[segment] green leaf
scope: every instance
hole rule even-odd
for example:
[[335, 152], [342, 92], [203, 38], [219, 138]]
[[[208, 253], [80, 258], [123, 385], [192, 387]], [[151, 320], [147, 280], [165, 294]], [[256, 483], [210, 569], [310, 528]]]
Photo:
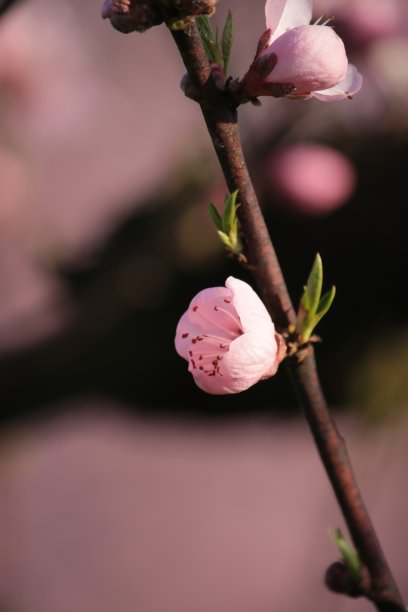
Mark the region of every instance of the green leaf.
[[236, 217], [235, 219], [231, 226], [230, 231], [230, 235], [234, 235], [237, 240], [239, 234], [238, 231], [238, 221]]
[[321, 297], [323, 277], [323, 269], [321, 257], [317, 254], [311, 271], [300, 302], [297, 318], [297, 329], [304, 342], [308, 341], [314, 329], [318, 323], [330, 308], [335, 296], [336, 290], [334, 286], [326, 293]]
[[220, 215], [217, 209], [214, 204], [211, 201], [208, 206], [210, 216], [217, 230], [221, 230], [223, 229], [221, 216]]
[[211, 42], [205, 37], [207, 36], [202, 36], [202, 41], [206, 55], [209, 61], [211, 62], [215, 62], [215, 59], [214, 48]]
[[307, 311], [309, 317], [314, 317], [318, 308], [321, 295], [323, 278], [323, 272], [322, 261], [320, 256], [317, 252], [312, 269], [308, 278], [307, 284], [301, 300], [302, 307]]
[[218, 235], [223, 244], [227, 247], [228, 250], [237, 255], [242, 254], [242, 244], [240, 238], [238, 226], [237, 211], [239, 205], [236, 204], [238, 190], [226, 196], [224, 202], [224, 209], [222, 217], [215, 206], [211, 201], [209, 204], [209, 210], [210, 216], [217, 230]]
[[222, 35], [221, 44], [222, 53], [223, 59], [223, 66], [224, 74], [227, 74], [230, 59], [232, 48], [233, 41], [234, 29], [233, 17], [231, 11], [228, 11], [227, 19], [226, 20]]
[[229, 236], [222, 231], [220, 230], [217, 231], [217, 232], [221, 240], [226, 247], [231, 250], [234, 250], [233, 246], [229, 237]]
[[354, 580], [358, 582], [361, 580], [361, 563], [358, 554], [347, 541], [339, 528], [333, 530], [329, 530], [329, 535], [342, 556], [342, 559], [348, 571]]
[[238, 191], [238, 189], [225, 198], [224, 207], [224, 211], [222, 219], [222, 227], [224, 232], [229, 233], [231, 228], [236, 220], [236, 210], [237, 212], [236, 202]]
[[315, 318], [319, 321], [329, 310], [332, 304], [336, 294], [336, 289], [333, 285], [330, 290], [323, 295], [319, 302], [319, 303]]
[[214, 38], [213, 32], [210, 20], [208, 16], [209, 15], [201, 15], [196, 18], [196, 23], [199, 30], [201, 36], [205, 35], [209, 40], [213, 40]]
[[197, 17], [196, 21], [199, 31], [200, 35], [207, 57], [210, 62], [216, 62], [216, 55], [218, 50], [215, 44], [213, 31], [210, 20], [207, 14]]

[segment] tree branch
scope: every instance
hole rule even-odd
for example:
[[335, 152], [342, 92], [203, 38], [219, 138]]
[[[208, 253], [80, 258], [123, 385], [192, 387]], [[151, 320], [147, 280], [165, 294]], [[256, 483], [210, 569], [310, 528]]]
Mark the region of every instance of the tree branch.
[[[203, 115], [230, 192], [239, 189], [239, 218], [246, 256], [265, 303], [278, 329], [283, 332], [296, 323], [296, 316], [285, 283], [245, 162], [241, 146], [235, 106], [227, 94], [218, 89], [212, 79], [211, 67], [207, 59], [195, 23], [187, 23], [183, 29], [173, 30], [172, 34], [197, 94]], [[355, 479], [344, 441], [338, 432], [327, 406], [320, 384], [315, 364], [313, 346], [307, 346], [288, 359], [287, 364], [293, 384], [301, 403], [322, 460], [358, 552], [370, 575], [371, 585], [367, 595], [374, 603], [380, 612], [405, 612], [405, 607], [382, 551]]]

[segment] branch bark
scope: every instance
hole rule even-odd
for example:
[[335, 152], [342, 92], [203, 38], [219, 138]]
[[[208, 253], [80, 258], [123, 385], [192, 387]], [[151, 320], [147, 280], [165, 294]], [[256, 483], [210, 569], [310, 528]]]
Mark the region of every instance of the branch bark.
[[[272, 244], [246, 165], [240, 141], [236, 109], [227, 95], [216, 87], [211, 75], [211, 67], [207, 59], [195, 23], [187, 23], [184, 28], [171, 31], [190, 78], [197, 93], [203, 115], [230, 192], [239, 189], [239, 216], [246, 257], [264, 301], [279, 331], [284, 331], [295, 324], [296, 317], [275, 251]], [[405, 607], [394, 579], [386, 561], [354, 476], [344, 440], [340, 435], [330, 413], [321, 388], [316, 368], [313, 348], [310, 344], [286, 360], [293, 385], [299, 398], [318, 450], [357, 550], [370, 575], [371, 585], [367, 595], [380, 612], [405, 612]]]

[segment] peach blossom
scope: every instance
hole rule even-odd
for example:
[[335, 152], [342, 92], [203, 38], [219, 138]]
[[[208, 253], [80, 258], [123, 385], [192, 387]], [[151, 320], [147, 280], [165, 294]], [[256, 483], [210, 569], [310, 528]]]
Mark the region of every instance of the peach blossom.
[[244, 391], [259, 381], [274, 375], [284, 354], [283, 342], [275, 331], [275, 327], [262, 301], [248, 284], [230, 276], [223, 287], [208, 288], [198, 293], [192, 300], [188, 309], [181, 318], [177, 326], [175, 344], [177, 353], [189, 362], [189, 370], [199, 388], [211, 394], [229, 394]]
[[305, 98], [313, 96], [325, 101], [331, 101], [349, 98], [361, 88], [362, 78], [355, 67], [349, 64], [343, 42], [329, 25], [309, 25], [312, 15], [312, 0], [267, 0], [265, 8], [266, 22], [270, 35], [266, 48], [260, 54], [258, 60], [261, 64], [271, 60], [271, 70], [265, 78], [265, 83], [278, 84], [291, 84], [294, 88], [289, 95], [295, 98]]

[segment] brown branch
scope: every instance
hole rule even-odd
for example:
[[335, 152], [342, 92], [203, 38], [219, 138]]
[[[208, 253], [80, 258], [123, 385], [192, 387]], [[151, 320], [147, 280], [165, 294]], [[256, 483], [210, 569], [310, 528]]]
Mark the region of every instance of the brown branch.
[[296, 318], [273, 246], [246, 166], [241, 146], [236, 111], [230, 104], [228, 97], [215, 86], [211, 77], [211, 68], [205, 55], [195, 24], [189, 23], [184, 30], [176, 30], [172, 33], [192, 81], [199, 94], [200, 103], [206, 124], [230, 191], [239, 190], [238, 200], [241, 205], [239, 217], [244, 241], [245, 252], [266, 305], [271, 313], [278, 328], [285, 329], [291, 324], [295, 324]]
[[312, 433], [321, 458], [359, 555], [369, 572], [371, 580], [369, 596], [381, 612], [395, 612], [405, 610], [404, 604], [383, 553], [356, 481], [348, 454], [345, 442], [340, 434], [330, 413], [320, 385], [312, 346], [308, 346], [288, 360], [289, 372]]
[[[195, 23], [187, 23], [184, 28], [172, 32], [199, 101], [209, 133], [230, 191], [239, 190], [239, 216], [246, 256], [265, 303], [279, 330], [283, 331], [295, 323], [295, 313], [283, 277], [244, 159], [238, 130], [236, 109], [228, 96], [216, 87], [211, 76], [211, 68], [205, 55]], [[341, 437], [331, 416], [321, 389], [315, 363], [313, 347], [309, 345], [287, 360], [290, 375], [316, 443], [320, 455], [358, 552], [370, 575], [371, 585], [367, 594], [380, 612], [404, 612], [405, 607], [382, 551], [356, 482], [343, 438]]]

